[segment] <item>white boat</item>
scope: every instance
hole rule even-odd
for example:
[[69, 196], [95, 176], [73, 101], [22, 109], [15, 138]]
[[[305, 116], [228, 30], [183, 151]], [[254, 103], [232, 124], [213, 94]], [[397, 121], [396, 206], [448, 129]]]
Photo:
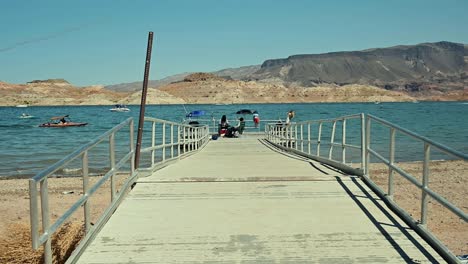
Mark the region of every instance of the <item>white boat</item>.
[[24, 113], [18, 118], [27, 119], [34, 118], [34, 116]]
[[16, 105], [16, 107], [23, 108], [28, 107], [28, 105], [24, 104], [19, 104], [21, 105]]
[[113, 107], [115, 108], [111, 108], [110, 111], [117, 112], [128, 112], [131, 110], [124, 105], [122, 104], [117, 104]]

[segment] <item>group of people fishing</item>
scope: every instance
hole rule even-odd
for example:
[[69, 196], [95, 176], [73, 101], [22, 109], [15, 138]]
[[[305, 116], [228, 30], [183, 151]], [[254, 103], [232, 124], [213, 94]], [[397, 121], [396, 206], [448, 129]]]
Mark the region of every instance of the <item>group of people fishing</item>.
[[245, 127], [245, 121], [243, 117], [239, 118], [238, 123], [236, 126], [231, 126], [228, 121], [226, 115], [223, 115], [220, 121], [218, 128], [218, 134], [219, 136], [230, 137], [235, 137], [239, 135], [240, 134], [242, 134]]
[[[240, 117], [236, 126], [231, 126], [228, 121], [226, 115], [223, 115], [219, 123], [218, 128], [218, 136], [231, 137], [236, 137], [240, 134], [242, 134], [244, 129], [245, 129], [245, 121], [243, 117]], [[259, 115], [257, 111], [253, 111], [252, 116], [255, 129], [259, 127], [260, 119]], [[291, 121], [294, 117], [295, 116], [295, 112], [293, 110], [289, 110], [291, 111], [288, 111], [285, 123], [287, 125], [289, 125]]]

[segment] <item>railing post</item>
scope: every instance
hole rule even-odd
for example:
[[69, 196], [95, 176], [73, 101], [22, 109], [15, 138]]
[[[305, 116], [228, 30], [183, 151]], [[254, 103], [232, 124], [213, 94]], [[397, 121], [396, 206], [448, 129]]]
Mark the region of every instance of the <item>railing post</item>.
[[[87, 196], [88, 195], [89, 185], [89, 167], [88, 160], [89, 162], [88, 156], [88, 152], [87, 150], [83, 152], [82, 161], [83, 189], [83, 196]], [[83, 205], [84, 213], [85, 234], [86, 233], [88, 233], [90, 229], [91, 218], [90, 217], [90, 208], [89, 199], [87, 199]]]
[[185, 155], [186, 149], [186, 147], [188, 151], [187, 141], [186, 143], [186, 137], [187, 133], [186, 132], [187, 128], [184, 126], [182, 126], [183, 132], [183, 136], [182, 140], [183, 144], [183, 151]]
[[156, 156], [155, 154], [156, 152], [155, 148], [156, 144], [156, 122], [154, 121], [152, 121], [152, 128], [151, 145], [151, 167], [153, 168], [155, 164], [155, 160]]
[[370, 156], [369, 148], [370, 148], [371, 127], [371, 121], [369, 115], [366, 120], [366, 124], [365, 133], [366, 134], [365, 141], [365, 170], [363, 171], [366, 173], [364, 174], [369, 176], [369, 172]]
[[29, 181], [30, 204], [30, 216], [31, 230], [32, 246], [35, 250], [39, 247], [38, 234], [39, 227], [38, 220], [38, 203], [37, 199], [38, 195], [37, 190], [37, 184], [35, 180], [31, 179]]
[[301, 124], [300, 127], [300, 133], [301, 137], [300, 135], [301, 145], [301, 152], [303, 152], [304, 144], [303, 130], [303, 126], [305, 125]]
[[294, 127], [294, 138], [295, 144], [295, 148], [297, 151], [299, 147], [298, 146], [298, 126], [297, 123]]
[[177, 153], [177, 157], [180, 158], [181, 152], [181, 129], [180, 125], [177, 125], [177, 148], [178, 146]]
[[47, 235], [47, 239], [44, 244], [44, 263], [48, 264], [53, 262], [52, 261], [52, 250], [51, 246], [52, 236], [48, 231], [50, 223], [49, 209], [48, 192], [48, 181], [47, 177], [40, 181], [40, 190], [41, 204], [42, 220], [42, 224], [43, 232], [48, 234]]
[[163, 123], [162, 126], [162, 152], [163, 150], [162, 155], [162, 161], [163, 163], [166, 159], [166, 123]]
[[[389, 159], [390, 165], [394, 165], [395, 155], [395, 135], [396, 130], [392, 127], [390, 130], [390, 136], [389, 155]], [[389, 199], [393, 200], [394, 188], [394, 172], [393, 168], [389, 165], [389, 170], [388, 189], [388, 193]]]
[[135, 170], [135, 155], [134, 142], [134, 123], [133, 118], [130, 122], [129, 127], [129, 133], [130, 141], [129, 143], [130, 151], [133, 151], [132, 157], [130, 161], [130, 165], [131, 175], [133, 175]]
[[115, 177], [116, 173], [115, 168], [115, 133], [111, 133], [110, 137], [109, 138], [109, 146], [110, 162], [110, 166], [112, 171], [112, 175], [110, 176], [111, 194], [111, 201], [114, 201], [115, 197]]
[[365, 117], [364, 113], [361, 113], [361, 167], [364, 173], [366, 173], [365, 165], [366, 165], [365, 159], [366, 153], [365, 146], [366, 148], [365, 139], [366, 135], [365, 134]]
[[346, 162], [346, 119], [343, 119], [342, 124], [342, 163], [345, 164]]
[[322, 126], [322, 122], [319, 122], [318, 138], [317, 139], [317, 156], [321, 157], [320, 156], [320, 152], [321, 138]]
[[311, 154], [311, 124], [309, 121], [308, 126], [308, 140], [307, 138], [308, 142], [308, 154]]
[[336, 128], [336, 119], [334, 122], [333, 120], [332, 131], [330, 143], [330, 146], [328, 158], [331, 160], [332, 160], [332, 153], [334, 145], [334, 141]]
[[429, 179], [429, 175], [430, 153], [430, 146], [429, 144], [425, 142], [424, 145], [424, 153], [423, 174], [422, 189], [421, 210], [421, 224], [425, 226], [426, 226], [427, 222], [427, 207], [429, 199], [429, 197], [426, 192], [427, 186], [428, 188]]
[[200, 131], [201, 131], [199, 127], [197, 127], [195, 131], [196, 131], [195, 136], [195, 141], [196, 139], [195, 144], [196, 150], [198, 150], [200, 146], [199, 145]]
[[174, 139], [173, 141], [174, 135], [174, 126], [175, 125], [171, 124], [170, 135], [171, 133], [170, 145], [171, 143], [171, 158], [175, 157], [174, 156]]

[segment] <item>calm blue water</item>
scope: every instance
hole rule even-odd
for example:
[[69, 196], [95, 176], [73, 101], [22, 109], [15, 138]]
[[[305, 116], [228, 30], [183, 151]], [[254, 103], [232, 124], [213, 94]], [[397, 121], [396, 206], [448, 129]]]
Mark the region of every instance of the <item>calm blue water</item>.
[[[85, 143], [90, 141], [131, 116], [135, 118], [135, 124], [138, 120], [139, 106], [129, 106], [131, 112], [121, 113], [109, 112], [110, 106], [59, 106], [33, 107], [27, 108], [0, 107], [1, 122], [0, 127], [0, 177], [9, 176], [32, 176], [49, 166]], [[185, 115], [186, 111], [205, 110], [209, 119], [212, 114], [217, 121], [225, 113], [231, 121], [237, 118], [235, 112], [241, 109], [250, 109], [257, 110], [260, 114], [261, 120], [269, 120], [285, 119], [287, 110], [295, 110], [296, 114], [295, 121], [323, 119], [364, 112], [383, 118], [405, 128], [462, 152], [468, 154], [468, 102], [423, 102], [419, 103], [323, 103], [293, 104], [260, 104], [224, 105], [148, 105], [145, 115], [173, 121], [181, 121]], [[89, 126], [81, 127], [55, 128], [38, 128], [39, 123], [47, 122], [49, 117], [68, 114], [74, 122], [88, 122]], [[33, 115], [35, 119], [19, 119], [22, 113]]]

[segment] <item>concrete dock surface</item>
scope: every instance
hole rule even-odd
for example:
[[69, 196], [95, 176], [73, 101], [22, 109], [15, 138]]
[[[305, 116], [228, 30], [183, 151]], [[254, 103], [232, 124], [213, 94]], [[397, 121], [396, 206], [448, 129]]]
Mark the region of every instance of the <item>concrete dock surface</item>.
[[201, 151], [155, 172], [149, 177], [141, 178], [79, 260], [78, 263], [309, 263], [441, 263], [445, 262], [434, 250], [390, 210], [385, 205], [358, 177], [350, 176], [317, 162], [279, 152], [271, 148], [256, 136], [244, 135], [239, 138], [213, 140]]

